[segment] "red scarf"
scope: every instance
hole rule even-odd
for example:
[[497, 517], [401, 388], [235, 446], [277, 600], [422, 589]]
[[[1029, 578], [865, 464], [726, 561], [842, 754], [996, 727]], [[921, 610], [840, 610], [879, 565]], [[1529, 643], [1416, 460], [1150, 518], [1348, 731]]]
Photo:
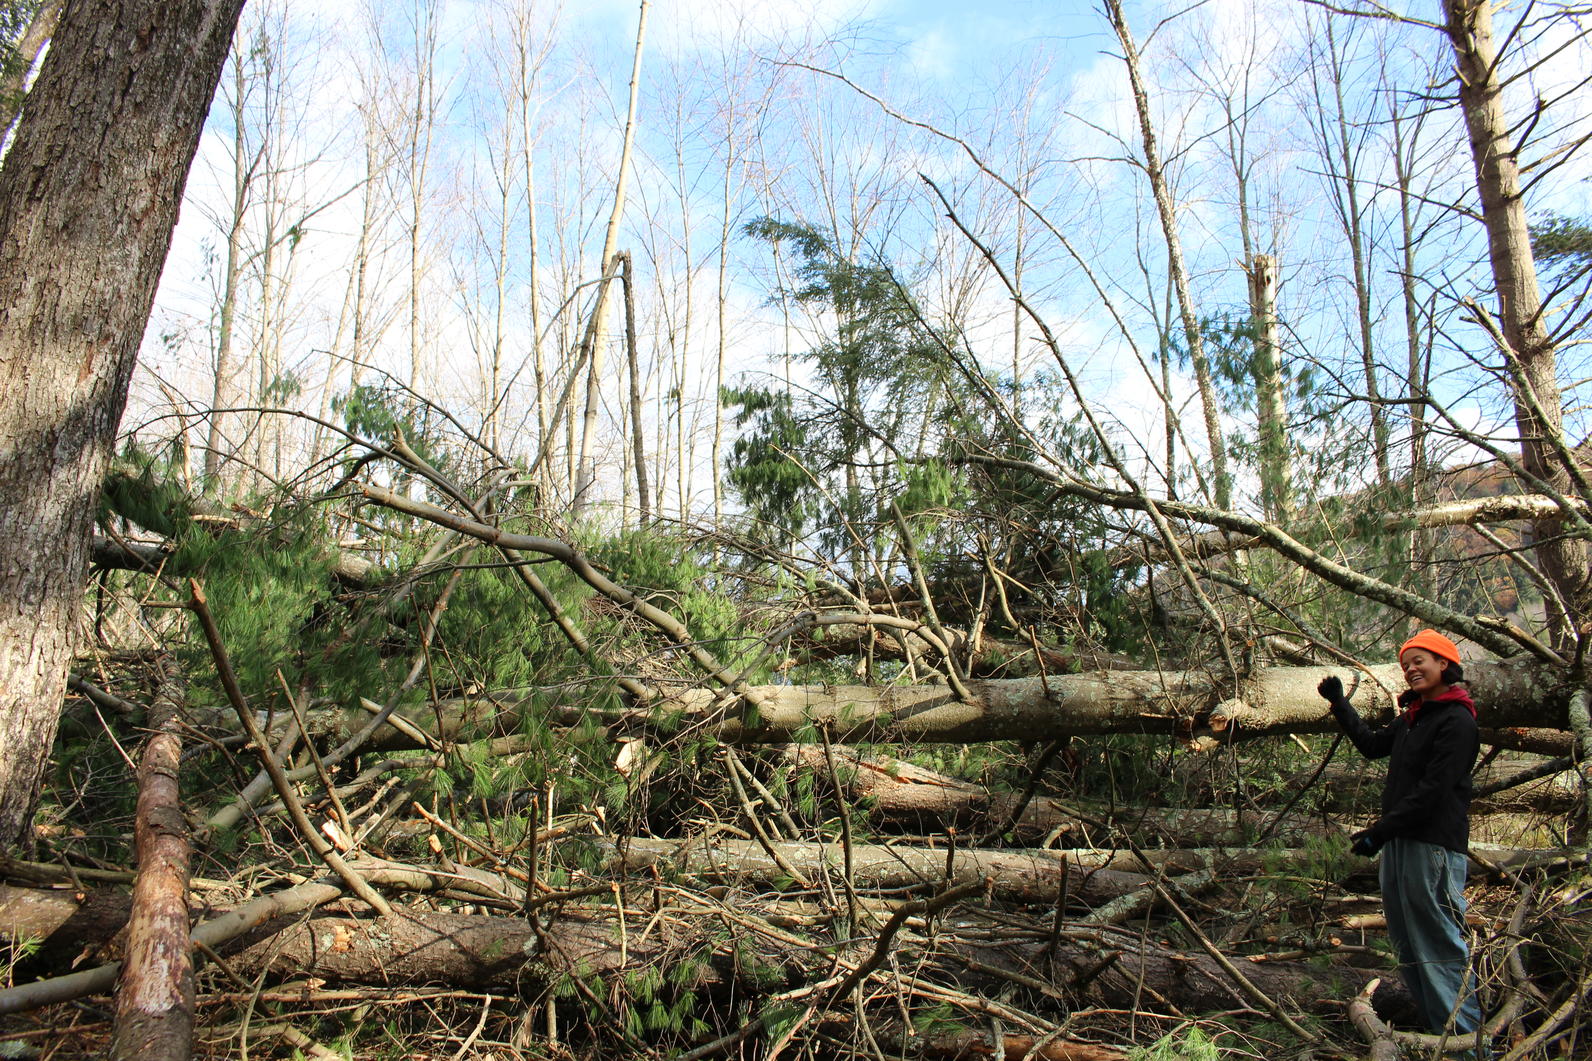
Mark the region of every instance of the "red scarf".
[[1416, 715], [1425, 704], [1454, 701], [1459, 703], [1469, 711], [1473, 718], [1477, 718], [1477, 709], [1468, 691], [1461, 686], [1451, 686], [1442, 693], [1428, 700], [1422, 698], [1420, 694], [1412, 690], [1407, 690], [1398, 697], [1398, 704], [1405, 708], [1404, 720], [1412, 727], [1415, 723]]

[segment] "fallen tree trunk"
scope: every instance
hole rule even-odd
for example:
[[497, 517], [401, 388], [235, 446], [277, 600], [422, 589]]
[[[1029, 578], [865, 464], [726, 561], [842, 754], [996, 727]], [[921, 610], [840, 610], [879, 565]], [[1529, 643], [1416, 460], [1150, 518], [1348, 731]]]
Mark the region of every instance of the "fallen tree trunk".
[[[1064, 888], [1071, 902], [1088, 909], [1144, 886], [1149, 872], [1178, 873], [1219, 866], [1234, 872], [1259, 871], [1268, 853], [1252, 850], [1187, 849], [1144, 851], [1146, 862], [1129, 851], [1100, 849], [1038, 850], [959, 849], [855, 844], [851, 850], [852, 881], [857, 888], [872, 890], [961, 885], [986, 880], [993, 897], [1011, 901], [1053, 903]], [[788, 879], [788, 873], [758, 842], [728, 839], [678, 841], [634, 838], [615, 854], [616, 867], [633, 873], [660, 863], [709, 881], [751, 880], [769, 884]], [[845, 871], [842, 845], [786, 842], [771, 844], [780, 859], [811, 877], [826, 873], [838, 878]]]
[[[1152, 873], [1175, 874], [1210, 869], [1227, 875], [1262, 874], [1279, 864], [1306, 865], [1319, 858], [1307, 849], [1273, 848], [1141, 849], [1084, 848], [1067, 850], [999, 849], [854, 845], [851, 850], [852, 878], [858, 888], [891, 889], [963, 884], [985, 879], [995, 897], [1021, 902], [1053, 902], [1064, 887], [1075, 904], [1091, 908], [1142, 886]], [[757, 842], [737, 839], [675, 840], [632, 838], [614, 853], [614, 868], [637, 873], [659, 863], [706, 880], [728, 882], [747, 880], [771, 885], [789, 879], [789, 872]], [[772, 843], [780, 860], [814, 878], [825, 873], [838, 877], [844, 870], [844, 853], [840, 843]], [[1472, 843], [1472, 852], [1492, 865], [1512, 869], [1555, 855], [1556, 851]], [[1367, 860], [1361, 868], [1369, 874], [1376, 864]], [[1472, 872], [1487, 872], [1478, 862], [1473, 862]]]
[[[1507, 522], [1544, 520], [1563, 515], [1563, 506], [1552, 497], [1538, 494], [1514, 494], [1452, 500], [1423, 509], [1383, 513], [1375, 524], [1383, 533], [1399, 533], [1415, 528], [1431, 529]], [[1268, 543], [1262, 536], [1220, 529], [1185, 536], [1178, 541], [1179, 552], [1189, 560], [1203, 560], [1264, 546]], [[1143, 565], [1165, 565], [1174, 561], [1163, 542], [1148, 540], [1140, 546], [1126, 546], [1106, 551], [1107, 564], [1114, 569]], [[1319, 533], [1330, 530], [1324, 522], [1289, 528], [1295, 538], [1312, 528]], [[1584, 516], [1589, 513], [1585, 500], [1573, 498], [1567, 501]], [[1335, 536], [1345, 528], [1330, 528]]]
[[908, 1038], [903, 1045], [912, 1052], [924, 1057], [953, 1059], [960, 1061], [970, 1058], [996, 1058], [1007, 1061], [1123, 1061], [1130, 1056], [1121, 1050], [1100, 1044], [1074, 1042], [1060, 1039], [1043, 1039], [1031, 1035], [1001, 1033], [998, 1046], [992, 1042], [992, 1033], [964, 1031], [952, 1033], [932, 1033]]
[[[586, 707], [597, 691], [519, 689], [403, 706], [396, 712], [410, 728], [450, 741], [472, 741], [518, 733], [530, 721], [554, 725], [606, 724], [617, 731], [642, 731], [656, 726], [658, 712], [673, 713], [672, 723], [702, 728], [724, 742], [752, 744], [810, 742], [818, 727], [827, 727], [831, 741], [851, 743], [1029, 741], [1112, 733], [1158, 733], [1189, 737], [1204, 733], [1224, 738], [1337, 731], [1315, 687], [1327, 674], [1343, 678], [1357, 708], [1368, 720], [1390, 717], [1403, 681], [1395, 663], [1358, 671], [1329, 667], [1264, 668], [1236, 687], [1204, 672], [1115, 671], [1073, 675], [967, 682], [970, 698], [960, 701], [948, 686], [761, 686], [748, 689], [744, 709], [732, 700], [728, 709], [714, 690], [699, 687], [667, 695], [645, 709], [601, 710]], [[1470, 686], [1494, 739], [1506, 744], [1511, 727], [1567, 727], [1570, 684], [1556, 668], [1529, 662], [1479, 662], [1466, 666]], [[369, 714], [358, 707], [312, 713], [311, 731], [341, 740], [368, 722]], [[412, 732], [387, 725], [369, 740], [371, 751], [420, 747]], [[211, 725], [226, 725], [225, 713], [218, 709], [197, 719]]]
[[[257, 898], [213, 917], [194, 927], [189, 938], [196, 944], [218, 948], [270, 920], [309, 910], [344, 896], [344, 887], [333, 878], [323, 878]], [[0, 1015], [19, 1012], [112, 990], [120, 973], [121, 963], [114, 962], [52, 978], [0, 990]], [[404, 890], [441, 892], [451, 889], [478, 887], [472, 880], [457, 873], [438, 873], [388, 862], [362, 861], [355, 867], [368, 883]]]
[[[1294, 815], [1277, 822], [1274, 815], [1236, 812], [1228, 809], [1120, 808], [1114, 813], [1101, 807], [1075, 808], [1053, 798], [1037, 794], [1023, 803], [1019, 794], [998, 792], [885, 756], [864, 755], [849, 747], [833, 748], [847, 800], [868, 802], [870, 815], [921, 833], [942, 833], [950, 826], [979, 836], [1008, 826], [1017, 838], [1035, 839], [1059, 835], [1076, 843], [1101, 831], [1095, 825], [1106, 818], [1114, 829], [1142, 844], [1176, 843], [1180, 847], [1217, 847], [1250, 844], [1262, 829], [1269, 829], [1274, 837], [1297, 839], [1327, 835], [1330, 829], [1321, 821]], [[786, 752], [797, 767], [827, 780], [828, 772], [823, 750], [809, 745], [792, 745]], [[1097, 836], [1097, 842], [1108, 842], [1109, 836]]]
[[[985, 636], [976, 646], [968, 645], [964, 664], [969, 675], [978, 678], [1011, 678], [1066, 674], [1097, 670], [1140, 669], [1139, 665], [1123, 656], [1097, 651], [1000, 640]], [[905, 661], [909, 652], [918, 659], [940, 657], [941, 646], [920, 635], [906, 623], [903, 628], [885, 629], [875, 623], [835, 622], [824, 624], [821, 637], [809, 632], [790, 638], [789, 655], [805, 663], [869, 655], [876, 660]], [[922, 610], [913, 589], [914, 602], [893, 610], [911, 615]], [[952, 633], [964, 643], [966, 634]]]
[[191, 1053], [195, 998], [194, 969], [189, 942], [188, 881], [191, 853], [178, 781], [181, 747], [178, 712], [181, 686], [165, 660], [166, 675], [150, 710], [150, 723], [154, 731], [146, 743], [139, 767], [135, 825], [138, 871], [127, 929], [126, 956], [116, 994], [116, 1011], [111, 1053], [114, 1061], [184, 1061]]
[[[229, 962], [243, 975], [311, 977], [340, 982], [406, 986], [443, 982], [464, 989], [535, 988], [576, 972], [617, 981], [622, 973], [692, 956], [702, 959], [696, 986], [749, 982], [736, 971], [754, 965], [761, 990], [823, 977], [831, 967], [776, 935], [749, 932], [735, 941], [707, 942], [721, 921], [711, 909], [690, 917], [673, 910], [668, 932], [644, 933], [649, 917], [639, 917], [622, 932], [611, 908], [570, 911], [539, 933], [522, 919], [403, 909], [396, 917], [365, 920], [327, 914], [294, 923], [229, 955]], [[992, 994], [1020, 985], [1060, 1001], [1127, 1008], [1144, 999], [1145, 986], [1179, 1009], [1204, 1012], [1233, 1008], [1235, 987], [1227, 975], [1209, 956], [1165, 947], [1134, 932], [1110, 928], [1064, 929], [1053, 944], [1013, 938], [979, 942], [958, 936], [959, 915], [951, 914], [932, 941], [915, 936], [898, 944], [920, 953], [917, 970], [934, 961], [963, 989]], [[1307, 962], [1244, 963], [1244, 973], [1262, 992], [1304, 1008], [1341, 1008], [1345, 1000], [1333, 977]], [[1344, 979], [1360, 982], [1376, 973], [1344, 966]], [[854, 967], [860, 952], [854, 951], [840, 967]]]

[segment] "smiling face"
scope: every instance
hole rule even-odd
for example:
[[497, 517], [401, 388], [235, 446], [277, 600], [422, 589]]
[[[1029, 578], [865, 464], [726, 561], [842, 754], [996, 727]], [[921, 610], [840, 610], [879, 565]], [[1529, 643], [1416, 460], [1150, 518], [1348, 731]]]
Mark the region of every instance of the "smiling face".
[[1400, 662], [1406, 682], [1411, 690], [1428, 699], [1445, 691], [1447, 687], [1442, 681], [1441, 674], [1450, 662], [1423, 648], [1411, 648], [1401, 656]]

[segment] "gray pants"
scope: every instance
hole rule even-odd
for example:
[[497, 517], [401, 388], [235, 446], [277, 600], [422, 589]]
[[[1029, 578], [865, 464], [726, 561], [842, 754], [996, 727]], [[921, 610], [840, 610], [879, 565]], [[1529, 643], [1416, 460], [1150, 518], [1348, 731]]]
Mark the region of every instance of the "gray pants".
[[1430, 1031], [1457, 1035], [1475, 1031], [1481, 1023], [1481, 1012], [1470, 971], [1464, 925], [1467, 856], [1424, 841], [1394, 838], [1381, 849], [1380, 879], [1389, 932], [1399, 958], [1401, 975]]

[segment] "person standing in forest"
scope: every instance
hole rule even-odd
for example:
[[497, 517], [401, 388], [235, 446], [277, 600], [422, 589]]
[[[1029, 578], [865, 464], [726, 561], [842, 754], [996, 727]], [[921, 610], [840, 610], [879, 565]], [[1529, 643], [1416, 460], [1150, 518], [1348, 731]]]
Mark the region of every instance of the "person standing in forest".
[[1408, 688], [1397, 700], [1402, 711], [1388, 726], [1370, 727], [1352, 707], [1339, 677], [1329, 675], [1318, 686], [1338, 724], [1367, 759], [1390, 758], [1382, 799], [1382, 814], [1371, 826], [1351, 835], [1351, 851], [1369, 858], [1381, 853], [1380, 879], [1388, 929], [1399, 959], [1401, 973], [1429, 1030], [1457, 1035], [1475, 1034], [1481, 1024], [1481, 1011], [1469, 965], [1464, 919], [1472, 771], [1479, 749], [1476, 707], [1465, 687], [1458, 648], [1450, 639], [1428, 628], [1412, 636], [1400, 649], [1399, 660]]

